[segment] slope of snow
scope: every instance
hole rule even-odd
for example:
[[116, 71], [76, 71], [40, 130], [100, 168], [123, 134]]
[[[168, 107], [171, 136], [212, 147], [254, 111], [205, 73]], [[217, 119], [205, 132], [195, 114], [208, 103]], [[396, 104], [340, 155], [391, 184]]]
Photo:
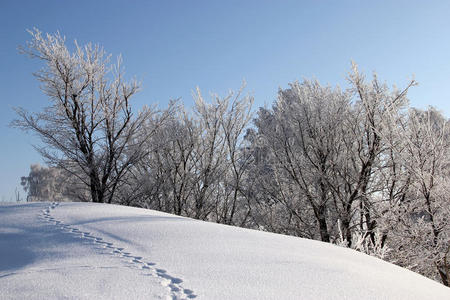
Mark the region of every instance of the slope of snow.
[[149, 210], [112, 205], [85, 203], [34, 203], [0, 205], [0, 299], [223, 299], [450, 299], [450, 289], [412, 272], [355, 251], [315, 241], [198, 221]]

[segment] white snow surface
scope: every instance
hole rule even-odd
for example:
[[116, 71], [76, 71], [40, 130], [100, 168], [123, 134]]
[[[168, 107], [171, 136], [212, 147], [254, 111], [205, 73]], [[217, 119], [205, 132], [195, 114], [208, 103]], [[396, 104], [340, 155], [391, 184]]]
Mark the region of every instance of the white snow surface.
[[355, 251], [316, 241], [199, 221], [145, 209], [103, 204], [83, 203], [33, 203], [29, 204], [0, 204], [0, 299], [450, 299], [450, 289], [431, 280], [407, 270]]

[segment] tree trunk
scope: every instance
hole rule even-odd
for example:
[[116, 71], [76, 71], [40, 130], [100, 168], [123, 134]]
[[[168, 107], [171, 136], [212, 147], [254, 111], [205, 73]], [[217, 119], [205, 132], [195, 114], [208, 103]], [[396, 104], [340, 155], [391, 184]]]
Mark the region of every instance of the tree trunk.
[[90, 188], [92, 200], [92, 202], [97, 203], [103, 203], [104, 201], [104, 193], [100, 186], [100, 182], [95, 171], [92, 171], [90, 175]]
[[325, 206], [320, 206], [316, 209], [317, 213], [317, 220], [319, 225], [319, 229], [321, 238], [321, 241], [330, 243], [330, 239], [325, 213]]

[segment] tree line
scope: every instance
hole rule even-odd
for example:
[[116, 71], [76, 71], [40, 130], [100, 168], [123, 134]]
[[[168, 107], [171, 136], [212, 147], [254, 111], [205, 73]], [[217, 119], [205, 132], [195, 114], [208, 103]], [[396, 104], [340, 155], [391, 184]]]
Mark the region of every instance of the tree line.
[[42, 146], [35, 146], [50, 167], [32, 166], [30, 174], [21, 180], [30, 200], [88, 201], [136, 206], [209, 221], [324, 241], [355, 249], [413, 270], [449, 286], [450, 216], [449, 183], [450, 175], [449, 154], [450, 138], [447, 118], [435, 108], [421, 110], [408, 106], [407, 92], [417, 83], [412, 79], [403, 89], [390, 87], [375, 75], [367, 80], [354, 63], [347, 77], [347, 89], [322, 85], [314, 79], [291, 83], [287, 89], [280, 89], [272, 106], [253, 109], [253, 97], [244, 93], [244, 87], [223, 97], [213, 95], [206, 100], [198, 88], [194, 94], [194, 106], [186, 109], [180, 101], [171, 101], [167, 108], [145, 107], [138, 111], [132, 109], [130, 100], [139, 91], [140, 82], [125, 80], [120, 58], [114, 63], [100, 46], [89, 44], [80, 47], [76, 42], [71, 52], [60, 34], [46, 35], [35, 29], [31, 33], [32, 38], [22, 52], [43, 62], [44, 68], [35, 74], [49, 100], [49, 106], [37, 113], [17, 108], [18, 117], [12, 125], [35, 133], [41, 138]]

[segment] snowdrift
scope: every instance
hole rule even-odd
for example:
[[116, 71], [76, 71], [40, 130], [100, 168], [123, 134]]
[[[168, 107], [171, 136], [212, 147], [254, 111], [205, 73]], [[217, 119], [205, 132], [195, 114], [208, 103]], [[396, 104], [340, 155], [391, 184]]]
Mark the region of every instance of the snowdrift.
[[315, 241], [198, 221], [149, 210], [112, 205], [85, 203], [33, 203], [29, 204], [0, 204], [0, 299], [352, 299], [450, 299], [450, 289], [412, 272], [355, 251]]

